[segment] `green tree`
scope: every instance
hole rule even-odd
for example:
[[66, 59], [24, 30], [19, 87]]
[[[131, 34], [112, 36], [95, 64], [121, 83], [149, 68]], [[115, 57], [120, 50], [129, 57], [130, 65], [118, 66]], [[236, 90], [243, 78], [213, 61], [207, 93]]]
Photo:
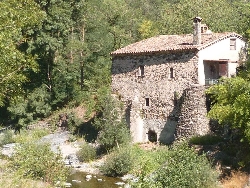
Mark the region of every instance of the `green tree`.
[[220, 84], [210, 87], [206, 92], [211, 95], [213, 100], [212, 108], [209, 112], [208, 115], [210, 118], [218, 120], [220, 124], [229, 126], [231, 128], [240, 130], [240, 135], [243, 140], [250, 142], [250, 120], [249, 122], [250, 116], [250, 84], [249, 80], [245, 79], [241, 77], [234, 77], [236, 78], [225, 79], [221, 80]]
[[[234, 31], [243, 34], [243, 30], [245, 22], [243, 17], [244, 13], [239, 11], [239, 7], [246, 6], [240, 3], [233, 3], [227, 0], [212, 0], [208, 1], [200, 0], [194, 1], [196, 0], [184, 0], [182, 1], [175, 1], [171, 3], [167, 3], [163, 6], [165, 6], [165, 11], [161, 13], [163, 18], [162, 27], [162, 33], [169, 34], [179, 34], [192, 33], [192, 26], [190, 25], [191, 19], [197, 16], [202, 17], [204, 21], [213, 32], [217, 32]], [[247, 9], [241, 8], [240, 10], [245, 10]]]
[[111, 95], [107, 96], [103, 107], [102, 113], [99, 118], [98, 116], [95, 120], [94, 126], [98, 129], [99, 129], [99, 132], [97, 140], [107, 151], [115, 147], [120, 147], [120, 145], [128, 143], [130, 140], [130, 135], [129, 130], [122, 113], [122, 105], [111, 96], [109, 96]]
[[0, 96], [0, 106], [4, 106], [4, 99], [12, 99], [20, 95], [23, 91], [22, 84], [28, 80], [27, 74], [30, 70], [37, 71], [38, 67], [35, 60], [35, 54], [31, 55], [32, 54], [27, 53], [27, 46], [26, 48], [27, 41], [33, 40], [28, 36], [34, 27], [39, 27], [45, 15], [44, 14], [33, 0], [22, 0], [18, 1], [12, 0], [5, 0], [0, 2], [0, 4], [2, 11], [0, 18], [0, 26], [1, 30], [0, 35], [0, 53], [2, 54], [0, 58], [0, 87], [1, 91]]
[[14, 101], [11, 101], [10, 106], [9, 104], [8, 110], [11, 114], [11, 119], [17, 124], [16, 127], [24, 127], [36, 120], [47, 117], [52, 114], [51, 113], [50, 98], [49, 92], [48, 94], [45, 84], [39, 88], [36, 88], [33, 92], [28, 94], [26, 98], [20, 97]]

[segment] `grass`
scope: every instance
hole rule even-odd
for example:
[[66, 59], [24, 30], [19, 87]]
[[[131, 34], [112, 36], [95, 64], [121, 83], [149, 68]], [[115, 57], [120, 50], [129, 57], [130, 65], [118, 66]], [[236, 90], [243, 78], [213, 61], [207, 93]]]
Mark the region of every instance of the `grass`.
[[34, 141], [38, 140], [44, 136], [49, 134], [51, 132], [47, 129], [41, 128], [35, 128], [37, 129], [28, 130], [24, 130], [26, 129], [21, 130], [20, 134], [16, 134], [14, 137], [14, 141], [17, 143], [25, 143]]
[[8, 168], [8, 166], [9, 162], [6, 160], [0, 159], [0, 185], [4, 185], [4, 188], [11, 188], [15, 187], [22, 188], [52, 188], [52, 186], [47, 183], [41, 181], [37, 181], [29, 179], [20, 178], [20, 177], [14, 175]]

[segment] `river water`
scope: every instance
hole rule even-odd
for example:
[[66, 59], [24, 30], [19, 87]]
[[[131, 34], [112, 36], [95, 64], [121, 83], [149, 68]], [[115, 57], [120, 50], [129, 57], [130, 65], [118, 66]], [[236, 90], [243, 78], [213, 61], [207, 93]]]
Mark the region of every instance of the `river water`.
[[120, 179], [121, 178], [116, 178], [108, 177], [100, 175], [92, 175], [82, 172], [76, 172], [72, 174], [69, 177], [67, 182], [72, 184], [72, 187], [70, 188], [122, 188], [125, 186], [125, 182]]

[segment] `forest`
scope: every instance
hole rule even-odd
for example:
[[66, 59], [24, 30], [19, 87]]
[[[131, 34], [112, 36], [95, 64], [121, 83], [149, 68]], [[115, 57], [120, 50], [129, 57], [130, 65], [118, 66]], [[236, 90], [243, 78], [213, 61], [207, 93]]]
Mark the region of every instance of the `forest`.
[[54, 111], [68, 105], [75, 106], [85, 102], [91, 111], [99, 111], [102, 107], [104, 96], [108, 94], [110, 89], [110, 72], [111, 62], [110, 53], [119, 48], [136, 41], [160, 34], [171, 34], [192, 33], [191, 19], [196, 16], [200, 16], [213, 32], [234, 31], [248, 38], [250, 23], [249, 1], [233, 0], [206, 1], [202, 0], [194, 1], [185, 0], [181, 1], [175, 0], [139, 0], [135, 1], [129, 0], [120, 0], [116, 1], [106, 0], [101, 1], [93, 0], [24, 0], [18, 1], [7, 0], [0, 2], [4, 10], [1, 16], [1, 34], [0, 41], [1, 47], [0, 68], [1, 92], [0, 96], [1, 114], [1, 120], [4, 124], [10, 121], [21, 126], [24, 126], [35, 120], [47, 117]]
[[[27, 128], [32, 123], [57, 115], [63, 110], [68, 112], [70, 129], [76, 131], [83, 122], [79, 122], [70, 109], [74, 109], [80, 106], [84, 109], [84, 120], [94, 120], [95, 128], [100, 131], [98, 139], [107, 153], [128, 140], [128, 130], [125, 130], [123, 122], [117, 123], [118, 114], [110, 114], [110, 110], [120, 105], [112, 101], [110, 84], [111, 80], [111, 52], [134, 42], [157, 35], [176, 34], [185, 34], [193, 32], [192, 19], [197, 16], [202, 17], [204, 21], [213, 32], [235, 32], [243, 36], [247, 41], [250, 37], [250, 1], [246, 0], [97, 0], [4, 0], [0, 2], [2, 10], [0, 17], [0, 72], [0, 128], [12, 126], [18, 130]], [[207, 92], [213, 98], [213, 106], [208, 115], [211, 119], [216, 119], [222, 125], [228, 125], [238, 137], [244, 148], [249, 146], [250, 138], [250, 88], [249, 59], [241, 65], [238, 76], [234, 78], [225, 80], [222, 84], [210, 88]], [[207, 177], [205, 181], [198, 179], [193, 185], [200, 187], [213, 186], [215, 182], [209, 181], [215, 177], [210, 170], [208, 163], [187, 150], [188, 146], [183, 144], [167, 154], [160, 149], [157, 154], [152, 154], [152, 158], [143, 158], [144, 165], [142, 170], [146, 173], [140, 174], [140, 182], [136, 187], [164, 187], [174, 179], [165, 180], [165, 175], [176, 169], [175, 164], [181, 161], [184, 156], [189, 159], [190, 164], [197, 164], [196, 168], [200, 170], [203, 167], [208, 169], [209, 175], [200, 174]], [[157, 176], [159, 185], [146, 176], [158, 168], [166, 158], [173, 158], [177, 157], [180, 161], [169, 161], [173, 168], [168, 171], [160, 172]], [[184, 175], [185, 170], [175, 174], [184, 173], [182, 180], [176, 179], [172, 187], [187, 185], [186, 179], [192, 179], [196, 172]], [[104, 167], [109, 175], [123, 175], [125, 172], [109, 171], [112, 167]], [[124, 149], [115, 160], [123, 160], [122, 156], [131, 155], [128, 150]], [[240, 161], [243, 167], [249, 165], [250, 160], [246, 157]], [[135, 149], [138, 155], [144, 156], [141, 150]], [[84, 137], [91, 142], [93, 138]], [[130, 163], [124, 165], [129, 167]], [[115, 140], [111, 139], [115, 135]], [[153, 158], [158, 158], [155, 162]]]

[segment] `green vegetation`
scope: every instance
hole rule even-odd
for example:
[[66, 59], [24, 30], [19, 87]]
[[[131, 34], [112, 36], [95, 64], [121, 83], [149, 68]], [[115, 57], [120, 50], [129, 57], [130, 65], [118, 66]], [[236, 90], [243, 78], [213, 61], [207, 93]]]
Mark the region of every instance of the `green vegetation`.
[[33, 142], [37, 141], [44, 136], [50, 133], [50, 130], [49, 130], [45, 128], [37, 128], [29, 130], [22, 129], [20, 133], [21, 134], [17, 134], [13, 135], [14, 141], [14, 142], [23, 144], [31, 142]]
[[[18, 129], [27, 127], [32, 123], [50, 117], [51, 130], [56, 128], [59, 114], [66, 114], [68, 118], [68, 130], [78, 134], [81, 127], [87, 120], [93, 130], [98, 131], [96, 140], [106, 152], [111, 153], [108, 159], [107, 165], [103, 167], [106, 174], [113, 175], [120, 175], [130, 172], [139, 176], [137, 187], [188, 187], [196, 187], [215, 186], [216, 177], [204, 157], [195, 155], [192, 149], [184, 145], [175, 145], [171, 148], [161, 147], [155, 150], [145, 151], [137, 147], [122, 149], [131, 140], [124, 116], [122, 105], [111, 97], [110, 86], [111, 78], [110, 71], [111, 67], [110, 52], [131, 43], [142, 39], [160, 34], [179, 34], [192, 32], [191, 19], [196, 16], [200, 16], [213, 32], [220, 32], [233, 31], [249, 38], [250, 1], [234, 0], [212, 0], [208, 1], [200, 0], [121, 0], [117, 1], [109, 0], [102, 1], [96, 0], [87, 1], [83, 0], [56, 0], [52, 1], [42, 0], [2, 0], [0, 4], [2, 8], [0, 19], [0, 51], [1, 55], [0, 60], [0, 123], [5, 126], [14, 125]], [[220, 84], [210, 88], [207, 92], [211, 95], [213, 102], [209, 117], [218, 120], [222, 127], [228, 127], [232, 132], [232, 137], [242, 141], [248, 146], [250, 141], [249, 63], [242, 62], [241, 73], [235, 78], [221, 80]], [[45, 181], [54, 183], [57, 179], [61, 180], [65, 179], [64, 170], [59, 162], [51, 162], [60, 157], [51, 153], [46, 145], [27, 144], [37, 140], [50, 131], [46, 130], [31, 130], [21, 129], [21, 133], [16, 135], [11, 131], [4, 132], [0, 140], [0, 145], [13, 142], [22, 143], [13, 162], [20, 176], [36, 179], [43, 177]], [[190, 140], [192, 144], [212, 144], [219, 141], [220, 137], [208, 135], [203, 137], [195, 137]], [[94, 151], [85, 144], [78, 156], [83, 160], [92, 160]], [[71, 109], [83, 105], [85, 109], [84, 117], [80, 120]], [[22, 186], [11, 181], [10, 187]], [[36, 158], [41, 158], [41, 163], [34, 164]], [[244, 165], [250, 161], [243, 158]], [[50, 171], [42, 169], [46, 166]], [[23, 184], [29, 184], [23, 179]], [[44, 155], [38, 155], [38, 151]]]
[[223, 139], [223, 138], [219, 136], [210, 134], [206, 134], [208, 135], [200, 136], [196, 136], [192, 137], [189, 141], [191, 144], [202, 145], [211, 145], [216, 144], [224, 140]]
[[81, 147], [81, 148], [77, 153], [76, 155], [80, 162], [89, 162], [95, 159], [96, 159], [96, 149], [92, 146], [86, 143], [84, 143]]
[[[101, 113], [105, 102], [105, 97], [109, 92], [111, 78], [110, 73], [111, 63], [109, 54], [114, 50], [141, 39], [161, 34], [171, 34], [192, 33], [192, 27], [190, 21], [195, 16], [200, 15], [213, 32], [234, 31], [248, 37], [250, 11], [248, 10], [249, 2], [238, 0], [234, 1], [224, 0], [213, 0], [208, 2], [200, 0], [167, 1], [161, 0], [139, 0], [135, 2], [131, 0], [115, 2], [111, 0], [101, 1], [94, 0], [90, 1], [78, 0], [62, 0], [46, 2], [46, 0], [24, 1], [5, 0], [1, 3], [1, 7], [5, 7], [2, 14], [4, 18], [0, 25], [3, 29], [0, 36], [0, 52], [5, 55], [0, 58], [1, 71], [0, 76], [0, 84], [1, 92], [0, 101], [1, 107], [1, 119], [4, 123], [10, 119], [18, 126], [26, 126], [33, 121], [47, 117], [57, 110], [68, 106], [72, 107], [84, 104], [88, 113], [86, 114], [90, 119], [93, 112], [97, 114]], [[12, 11], [12, 16], [7, 15]]]
[[137, 182], [131, 183], [133, 187], [172, 187], [218, 187], [218, 182], [219, 174], [212, 167], [205, 155], [199, 155], [193, 150], [195, 149], [189, 147], [187, 142], [180, 142], [168, 147], [166, 146], [160, 146], [147, 150], [143, 149], [138, 146], [129, 146], [117, 149], [110, 153], [101, 169], [104, 174], [111, 176], [121, 176], [128, 173], [134, 174], [138, 178]]
[[38, 140], [49, 133], [49, 130], [44, 128], [35, 128], [37, 129], [30, 130], [22, 129], [20, 133], [21, 134], [15, 134], [13, 130], [9, 129], [10, 130], [5, 130], [0, 137], [0, 146], [5, 145], [3, 144], [16, 143], [24, 143], [36, 141]]
[[132, 169], [135, 158], [133, 158], [131, 148], [127, 147], [124, 147], [120, 149], [115, 149], [112, 153], [108, 155], [104, 165], [101, 168], [102, 172], [106, 175], [115, 177], [117, 176], [121, 176], [126, 174]]
[[111, 96], [107, 96], [103, 108], [101, 115], [95, 119], [94, 125], [99, 131], [99, 133], [97, 139], [98, 143], [108, 151], [114, 148], [114, 147], [118, 147], [118, 149], [120, 145], [124, 145], [129, 143], [130, 141], [130, 135], [128, 127], [125, 121], [124, 113], [122, 104], [119, 104], [119, 101], [118, 101]]
[[0, 138], [0, 146], [2, 146], [6, 144], [13, 143], [15, 142], [14, 137], [13, 139], [14, 135], [14, 132], [11, 130], [6, 130], [1, 134], [3, 134]]
[[234, 78], [221, 80], [220, 84], [209, 88], [207, 92], [211, 95], [213, 100], [213, 104], [212, 108], [208, 114], [210, 118], [217, 119], [222, 126], [227, 126], [232, 129], [238, 129], [237, 135], [241, 137], [242, 141], [250, 142], [250, 131], [249, 127], [250, 121], [249, 122], [250, 113], [249, 109], [250, 103], [249, 99], [250, 83], [248, 77], [243, 77], [239, 76]]
[[[161, 160], [158, 161], [158, 165], [155, 166], [148, 162], [144, 163], [143, 170], [142, 172], [145, 172], [144, 168], [149, 173], [139, 173], [139, 181], [132, 186], [135, 187], [182, 187], [218, 187], [218, 175], [216, 171], [212, 169], [211, 165], [207, 159], [204, 155], [197, 155], [193, 149], [189, 147], [187, 143], [183, 143], [177, 143], [172, 146], [167, 151], [166, 148], [164, 153], [162, 149], [159, 151], [161, 155]], [[158, 158], [154, 156], [151, 161]]]
[[49, 145], [45, 144], [38, 144], [29, 142], [21, 145], [17, 146], [16, 151], [11, 159], [11, 168], [15, 169], [15, 173], [20, 177], [29, 178], [37, 180], [43, 180], [44, 182], [48, 182], [54, 184], [58, 182], [66, 182], [67, 174], [67, 170], [68, 170], [65, 166], [60, 154], [56, 154], [52, 152]]

